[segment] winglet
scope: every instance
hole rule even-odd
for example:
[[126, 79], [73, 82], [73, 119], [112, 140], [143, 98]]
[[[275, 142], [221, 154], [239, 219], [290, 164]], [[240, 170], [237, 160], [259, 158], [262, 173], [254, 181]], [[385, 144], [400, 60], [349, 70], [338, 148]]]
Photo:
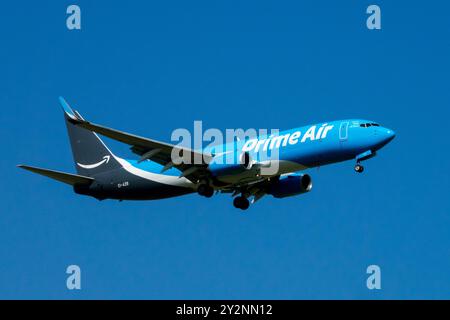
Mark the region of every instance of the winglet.
[[77, 114], [69, 105], [64, 98], [60, 96], [59, 99], [60, 104], [62, 107], [65, 113], [68, 118], [75, 121], [79, 121], [81, 120]]

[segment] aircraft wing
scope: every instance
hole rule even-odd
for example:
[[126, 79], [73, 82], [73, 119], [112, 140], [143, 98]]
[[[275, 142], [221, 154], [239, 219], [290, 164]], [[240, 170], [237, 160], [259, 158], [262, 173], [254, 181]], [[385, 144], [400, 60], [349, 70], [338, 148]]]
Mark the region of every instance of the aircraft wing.
[[[71, 122], [79, 126], [110, 138], [130, 145], [133, 152], [141, 156], [140, 161], [151, 160], [164, 166], [164, 171], [173, 167], [177, 168], [184, 173], [181, 175], [196, 183], [202, 175], [206, 174], [208, 162], [212, 160], [212, 155], [202, 153], [186, 148], [146, 138], [107, 127], [84, 120], [77, 111], [72, 110], [64, 99], [60, 97], [60, 102], [66, 114], [69, 118]], [[190, 164], [183, 163], [178, 164], [172, 158], [172, 152], [176, 148], [176, 155], [181, 155], [186, 158], [190, 159]]]

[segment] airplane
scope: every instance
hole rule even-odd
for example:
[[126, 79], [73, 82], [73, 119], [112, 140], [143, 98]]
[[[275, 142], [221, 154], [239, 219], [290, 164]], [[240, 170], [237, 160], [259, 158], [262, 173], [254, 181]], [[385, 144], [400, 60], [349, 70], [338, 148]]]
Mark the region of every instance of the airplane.
[[[75, 193], [94, 197], [99, 200], [109, 199], [124, 200], [150, 200], [168, 198], [197, 192], [201, 196], [209, 198], [216, 193], [231, 193], [234, 207], [244, 210], [267, 194], [279, 199], [309, 192], [312, 188], [312, 179], [309, 174], [301, 172], [307, 169], [350, 160], [355, 161], [354, 170], [360, 174], [365, 169], [360, 163], [375, 156], [380, 149], [394, 139], [395, 132], [374, 122], [361, 119], [349, 119], [316, 124], [280, 132], [276, 135], [264, 136], [234, 142], [230, 152], [215, 152], [214, 148], [195, 150], [138, 136], [93, 123], [86, 120], [60, 96], [59, 101], [63, 109], [77, 174], [67, 173], [19, 164], [19, 167], [64, 183], [72, 186]], [[98, 135], [104, 136], [129, 145], [132, 152], [138, 155], [140, 159], [124, 159], [111, 152]], [[187, 159], [200, 159], [200, 161], [182, 161], [173, 158], [174, 150]], [[275, 159], [264, 158], [259, 154], [263, 152], [273, 152], [278, 154]], [[268, 164], [277, 164], [275, 172], [263, 173]], [[238, 161], [224, 161], [231, 157], [235, 157]], [[230, 150], [228, 146], [222, 146], [220, 150]]]

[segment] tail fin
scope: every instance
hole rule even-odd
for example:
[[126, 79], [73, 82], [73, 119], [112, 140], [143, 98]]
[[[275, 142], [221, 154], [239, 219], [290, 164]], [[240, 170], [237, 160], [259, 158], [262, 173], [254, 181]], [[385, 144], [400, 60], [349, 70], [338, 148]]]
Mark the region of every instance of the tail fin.
[[84, 121], [84, 120], [78, 112], [73, 110], [64, 99], [60, 96], [59, 101], [64, 111], [64, 115], [70, 141], [74, 160], [77, 173], [84, 176], [91, 177], [103, 172], [110, 171], [121, 167], [113, 154], [95, 133], [80, 127], [74, 123]]

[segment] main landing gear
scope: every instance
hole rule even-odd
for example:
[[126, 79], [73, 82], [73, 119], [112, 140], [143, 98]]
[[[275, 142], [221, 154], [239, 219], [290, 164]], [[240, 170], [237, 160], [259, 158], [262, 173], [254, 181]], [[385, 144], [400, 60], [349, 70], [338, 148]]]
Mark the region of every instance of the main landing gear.
[[236, 196], [233, 201], [233, 205], [237, 208], [242, 209], [240, 210], [245, 210], [249, 208], [250, 203], [248, 199], [246, 197], [242, 196]]
[[354, 168], [355, 172], [360, 173], [362, 173], [364, 171], [364, 167], [359, 163], [357, 163]]
[[214, 192], [214, 188], [206, 184], [200, 184], [197, 189], [198, 194], [205, 197], [209, 198], [213, 196]]
[[[250, 205], [250, 201], [248, 199], [245, 195], [239, 195], [241, 196], [237, 196], [233, 199], [233, 203], [234, 207], [239, 209], [244, 210], [248, 209]], [[201, 183], [197, 188], [197, 193], [202, 196], [209, 198], [213, 196], [214, 192], [214, 188], [209, 185], [209, 184], [205, 183]]]

